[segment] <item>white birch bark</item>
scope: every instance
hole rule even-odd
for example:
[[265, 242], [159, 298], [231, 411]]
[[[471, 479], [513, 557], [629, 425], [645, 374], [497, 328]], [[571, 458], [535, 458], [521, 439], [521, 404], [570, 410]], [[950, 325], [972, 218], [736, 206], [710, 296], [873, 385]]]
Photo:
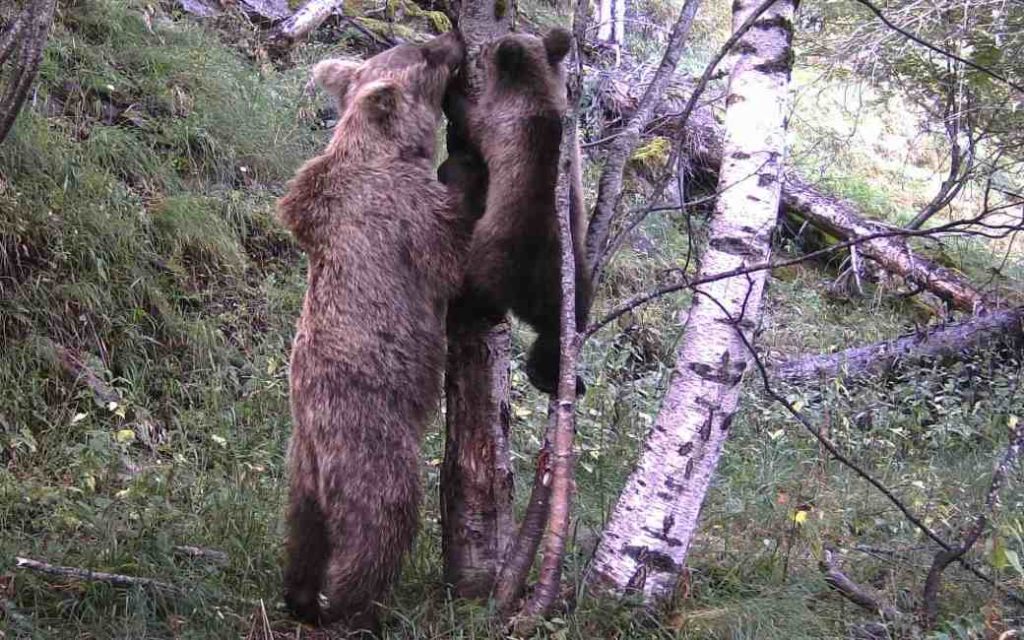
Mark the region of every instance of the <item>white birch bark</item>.
[[[592, 581], [615, 592], [642, 592], [646, 602], [668, 597], [675, 591], [709, 483], [713, 477], [738, 401], [741, 381], [750, 358], [737, 329], [750, 340], [760, 317], [766, 271], [697, 286], [691, 308], [685, 314], [685, 331], [659, 415], [646, 439], [637, 468], [633, 471], [606, 527], [594, 560]], [[769, 259], [770, 241], [778, 212], [787, 115], [794, 0], [780, 0], [767, 10], [737, 44], [728, 89], [723, 160], [719, 178], [719, 195], [710, 229], [709, 242], [701, 258], [700, 277], [717, 274]], [[733, 27], [739, 26], [759, 6], [757, 0], [739, 0], [734, 4]]]
[[293, 14], [278, 25], [271, 35], [272, 39], [285, 42], [293, 42], [303, 37], [318, 27], [335, 11], [340, 11], [344, 0], [309, 0]]
[[616, 56], [616, 67], [620, 63], [621, 49], [624, 42], [625, 34], [626, 0], [599, 0], [599, 14], [597, 40], [611, 46]]

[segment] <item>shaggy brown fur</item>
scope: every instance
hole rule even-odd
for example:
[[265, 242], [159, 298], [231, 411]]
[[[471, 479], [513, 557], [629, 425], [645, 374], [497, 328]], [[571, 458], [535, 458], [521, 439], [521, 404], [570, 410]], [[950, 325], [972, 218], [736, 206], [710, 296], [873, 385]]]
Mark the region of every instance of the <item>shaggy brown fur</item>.
[[[488, 173], [485, 211], [475, 228], [467, 265], [464, 294], [453, 306], [453, 313], [502, 316], [510, 310], [539, 333], [529, 355], [526, 372], [536, 388], [552, 394], [556, 389], [559, 369], [560, 257], [555, 196], [562, 117], [566, 109], [564, 72], [560, 63], [570, 48], [571, 36], [566, 30], [555, 29], [542, 39], [526, 34], [509, 34], [492, 42], [481, 53], [484, 81], [483, 94], [474, 106], [449, 100], [447, 116], [457, 122], [464, 117], [466, 131], [485, 161]], [[578, 329], [583, 329], [589, 309], [591, 287], [584, 246], [585, 216], [579, 172], [579, 153], [576, 149], [573, 182], [572, 222], [576, 268], [576, 304]], [[457, 180], [459, 167], [456, 163], [449, 171]]]
[[432, 164], [442, 99], [450, 75], [463, 58], [463, 46], [449, 34], [422, 46], [401, 45], [360, 64], [335, 61], [318, 63], [313, 76], [339, 102], [341, 118], [326, 152], [301, 167], [279, 204], [279, 215], [309, 255], [308, 288], [292, 351], [291, 394], [294, 429], [289, 450], [290, 483], [285, 600], [290, 609], [302, 620], [324, 624], [340, 619], [351, 629], [376, 629], [378, 605], [397, 574], [403, 554], [410, 548], [418, 521], [421, 430], [437, 405], [444, 360], [446, 304], [459, 286], [472, 223], [459, 217], [456, 199], [433, 175]]

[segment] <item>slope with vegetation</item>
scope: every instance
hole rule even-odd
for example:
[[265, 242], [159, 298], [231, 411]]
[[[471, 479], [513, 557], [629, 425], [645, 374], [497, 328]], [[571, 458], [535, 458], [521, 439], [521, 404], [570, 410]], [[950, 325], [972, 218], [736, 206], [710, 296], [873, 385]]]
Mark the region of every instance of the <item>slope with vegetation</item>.
[[[330, 42], [308, 42], [283, 59], [268, 59], [256, 28], [234, 12], [200, 22], [171, 6], [132, 0], [75, 0], [60, 5], [34, 93], [0, 152], [0, 627], [9, 638], [303, 638], [279, 608], [283, 455], [288, 434], [287, 355], [304, 285], [304, 259], [273, 219], [273, 203], [297, 165], [326, 141], [316, 103], [302, 93], [309, 63], [330, 54], [360, 54], [397, 34], [373, 6], [343, 25], [329, 24]], [[681, 597], [667, 613], [579, 594], [574, 610], [546, 622], [538, 634], [558, 638], [843, 638], [872, 617], [831, 594], [817, 563], [826, 547], [841, 549], [850, 575], [908, 609], [934, 552], [899, 513], [848, 469], [830, 460], [752, 380], [746, 388], [721, 467], [704, 508]], [[895, 490], [936, 529], [951, 537], [975, 515], [1008, 430], [1022, 415], [1019, 353], [981, 353], [958, 362], [906, 367], [872, 379], [781, 388], [853, 458]], [[595, 334], [583, 355], [590, 390], [579, 407], [577, 488], [568, 578], [577, 584], [658, 407], [679, 332], [677, 313], [688, 294], [659, 299]], [[934, 305], [896, 293], [884, 282], [863, 284], [867, 295], [833, 284], [844, 267], [836, 262], [797, 265], [771, 273], [759, 343], [771, 361], [886, 339], [935, 317]], [[839, 104], [834, 115], [801, 91], [793, 127], [801, 168], [820, 167], [821, 140], [831, 140], [829, 186], [876, 216], [898, 222], [909, 202], [927, 201], [926, 191], [901, 192], [877, 153], [840, 142], [853, 121]], [[389, 610], [388, 637], [504, 637], [483, 606], [449, 599], [442, 588], [436, 500], [423, 504], [423, 530]], [[708, 213], [698, 207], [689, 221], [671, 213], [650, 216], [609, 266], [597, 313], [676, 270], [706, 235]], [[951, 567], [943, 591], [941, 623], [931, 638], [992, 638], [1021, 622], [997, 592]], [[1024, 492], [1011, 483], [973, 560], [1010, 588], [1024, 589]], [[996, 277], [1006, 298], [1019, 301], [1020, 259], [1012, 249], [1006, 263], [980, 240], [947, 241], [936, 256], [980, 282]], [[546, 399], [529, 388], [516, 358], [513, 367], [513, 442], [519, 478], [528, 479], [545, 424]], [[128, 587], [49, 577], [17, 569], [16, 557], [160, 581]], [[725, 11], [699, 19], [682, 68], [700, 71], [727, 19]], [[628, 203], [641, 204], [646, 177], [667, 151], [647, 138], [627, 173]], [[442, 435], [432, 429], [423, 454], [428, 496], [435, 496]], [[858, 115], [886, 132], [879, 140], [908, 144], [881, 106]], [[553, 7], [525, 5], [527, 24], [564, 21]], [[795, 256], [810, 240], [796, 229], [777, 243]], [[600, 138], [601, 118], [592, 107], [583, 118], [588, 137]], [[658, 56], [650, 37], [626, 47], [635, 54]], [[894, 637], [921, 635], [912, 628], [896, 626]], [[844, 85], [830, 84], [824, 94], [835, 99]], [[530, 340], [517, 329], [516, 351]]]

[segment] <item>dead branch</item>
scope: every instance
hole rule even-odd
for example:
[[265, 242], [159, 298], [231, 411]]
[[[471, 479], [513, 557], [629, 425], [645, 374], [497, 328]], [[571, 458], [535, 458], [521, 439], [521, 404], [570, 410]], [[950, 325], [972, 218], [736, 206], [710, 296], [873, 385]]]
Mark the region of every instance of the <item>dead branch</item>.
[[888, 621], [894, 621], [903, 616], [894, 606], [886, 601], [882, 596], [871, 589], [855, 582], [839, 569], [835, 550], [826, 547], [818, 566], [824, 574], [826, 583], [846, 599]]
[[173, 547], [174, 553], [193, 559], [205, 560], [218, 565], [226, 565], [229, 561], [229, 557], [227, 553], [220, 550], [193, 546], [185, 545], [177, 545]]
[[309, 0], [293, 14], [282, 21], [273, 29], [270, 35], [270, 41], [279, 47], [286, 47], [303, 38], [318, 27], [333, 13], [339, 10], [344, 0]]
[[179, 587], [154, 579], [101, 572], [78, 568], [54, 565], [28, 558], [16, 557], [16, 564], [15, 568], [73, 580], [106, 583], [114, 586], [131, 588], [138, 587], [161, 591], [178, 592], [182, 591]]
[[[994, 211], [989, 209], [968, 221], [957, 221], [953, 226], [943, 225], [927, 230], [896, 230], [880, 223], [863, 218], [853, 205], [841, 199], [824, 193], [792, 171], [787, 171], [783, 182], [782, 203], [784, 212], [839, 238], [840, 242], [827, 249], [848, 248], [856, 244], [862, 257], [866, 257], [890, 272], [900, 276], [912, 285], [921, 286], [956, 308], [973, 313], [983, 310], [992, 304], [975, 287], [959, 274], [938, 265], [921, 255], [914, 253], [905, 240], [910, 237], [932, 237], [938, 233], [955, 230], [961, 233], [974, 233], [988, 237], [1003, 236], [1018, 230], [1020, 225], [991, 224], [987, 217]], [[685, 122], [680, 122], [680, 115], [672, 110], [672, 104], [663, 104], [660, 116], [652, 120], [647, 132], [681, 139], [685, 151], [679, 153], [691, 161], [696, 167], [716, 175], [722, 159], [722, 131], [709, 109], [692, 111]], [[635, 111], [638, 99], [630, 86], [621, 91], [604, 93], [600, 100], [612, 106], [615, 114], [628, 115]], [[610, 254], [600, 258], [604, 263], [611, 258]], [[656, 203], [660, 197], [660, 192], [651, 199]], [[687, 82], [679, 84], [685, 90]]]
[[841, 375], [850, 376], [875, 375], [897, 366], [927, 360], [956, 358], [974, 350], [1009, 344], [1021, 344], [1024, 340], [1024, 306], [970, 319], [962, 323], [945, 325], [931, 330], [861, 347], [857, 347], [831, 354], [816, 355], [786, 360], [772, 367], [772, 373], [777, 378], [791, 383], [834, 378]]
[[933, 628], [938, 617], [938, 595], [944, 570], [953, 562], [963, 557], [975, 544], [987, 526], [989, 517], [997, 505], [999, 492], [1006, 482], [1008, 476], [1015, 465], [1024, 445], [1024, 421], [1019, 421], [1012, 428], [1007, 447], [1002, 457], [996, 466], [992, 476], [983, 509], [978, 515], [959, 546], [939, 551], [934, 558], [925, 582], [922, 598], [922, 624], [927, 631]]
[[499, 613], [504, 616], [510, 615], [517, 601], [523, 593], [529, 572], [533, 565], [541, 540], [549, 511], [552, 471], [550, 454], [557, 424], [557, 405], [551, 400], [548, 411], [549, 419], [545, 432], [544, 443], [537, 455], [535, 475], [526, 509], [517, 534], [506, 557], [495, 583], [494, 599]]
[[[895, 238], [927, 237], [936, 238], [946, 234], [955, 235], [969, 235], [977, 233], [986, 237], [997, 238], [1008, 236], [1019, 231], [1018, 225], [991, 224], [987, 226], [993, 233], [977, 232], [971, 228], [984, 224], [989, 212], [985, 212], [976, 217], [947, 223], [927, 230], [911, 230], [899, 228], [878, 227], [882, 230], [848, 240], [790, 259], [775, 262], [764, 261], [720, 273], [692, 279], [683, 277], [676, 281], [667, 283], [647, 292], [637, 294], [609, 310], [604, 317], [591, 323], [583, 334], [586, 338], [626, 313], [662, 296], [726, 278], [794, 265], [828, 256], [834, 252], [856, 246], [863, 246], [870, 242]], [[957, 275], [951, 274], [952, 281], [948, 283], [953, 288], [969, 288], [969, 284]], [[934, 291], [932, 279], [925, 278], [918, 280], [921, 288]]]

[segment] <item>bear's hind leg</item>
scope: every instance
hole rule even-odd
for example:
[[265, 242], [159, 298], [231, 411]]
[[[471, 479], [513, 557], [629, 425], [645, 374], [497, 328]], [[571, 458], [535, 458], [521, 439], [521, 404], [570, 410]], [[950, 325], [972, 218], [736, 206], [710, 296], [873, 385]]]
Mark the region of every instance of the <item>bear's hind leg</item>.
[[287, 607], [296, 618], [307, 623], [316, 624], [320, 617], [319, 597], [324, 577], [324, 569], [330, 550], [325, 519], [316, 491], [315, 465], [300, 443], [293, 442], [291, 454], [291, 485], [287, 517], [288, 535], [286, 547], [287, 562], [284, 574], [284, 598]]
[[[527, 376], [532, 385], [539, 390], [550, 395], [556, 394], [558, 388], [560, 361], [560, 339], [558, 330], [553, 331], [540, 331], [529, 352], [526, 367]], [[581, 376], [576, 376], [576, 396], [583, 396], [586, 392], [586, 386]]]

